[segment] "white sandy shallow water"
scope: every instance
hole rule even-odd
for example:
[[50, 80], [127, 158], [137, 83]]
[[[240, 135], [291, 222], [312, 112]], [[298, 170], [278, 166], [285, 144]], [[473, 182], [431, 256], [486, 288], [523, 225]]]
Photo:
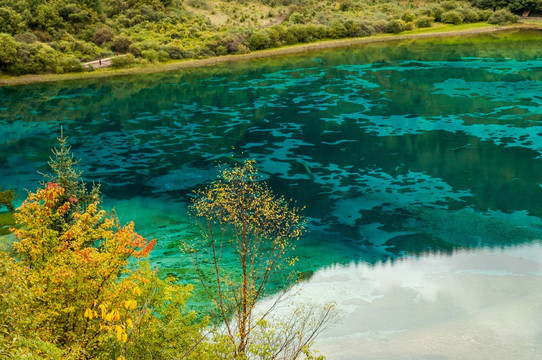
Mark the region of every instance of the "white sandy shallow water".
[[342, 315], [342, 320], [326, 330], [316, 340], [315, 347], [330, 360], [369, 359], [542, 359], [542, 245], [537, 242], [532, 244], [501, 249], [459, 250], [452, 255], [430, 254], [417, 258], [408, 258], [375, 266], [364, 264], [339, 265], [320, 270], [308, 281], [301, 284], [301, 294], [294, 300], [300, 303], [316, 303], [335, 302]]

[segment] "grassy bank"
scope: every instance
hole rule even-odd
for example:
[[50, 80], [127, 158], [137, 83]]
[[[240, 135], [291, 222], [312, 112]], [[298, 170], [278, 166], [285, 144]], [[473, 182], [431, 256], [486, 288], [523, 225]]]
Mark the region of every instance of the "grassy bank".
[[328, 40], [305, 44], [300, 44], [265, 50], [257, 51], [240, 55], [228, 55], [195, 60], [181, 60], [162, 63], [154, 63], [130, 68], [120, 69], [109, 68], [79, 73], [30, 75], [18, 76], [0, 76], [0, 86], [12, 86], [50, 82], [99, 78], [170, 71], [202, 67], [238, 61], [245, 61], [253, 59], [288, 55], [320, 50], [364, 45], [370, 43], [418, 39], [426, 39], [470, 35], [485, 34], [495, 32], [511, 30], [542, 30], [542, 21], [530, 21], [525, 23], [506, 26], [498, 26], [485, 23], [477, 23], [457, 25], [439, 24], [430, 28], [423, 28], [405, 32], [397, 35], [389, 34], [382, 34], [366, 37], [335, 40]]

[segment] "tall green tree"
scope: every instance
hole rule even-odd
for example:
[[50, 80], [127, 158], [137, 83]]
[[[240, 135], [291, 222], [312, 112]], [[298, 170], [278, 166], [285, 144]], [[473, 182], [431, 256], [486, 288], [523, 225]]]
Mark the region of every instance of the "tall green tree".
[[0, 33], [0, 68], [4, 69], [11, 65], [19, 61], [17, 54], [20, 47], [19, 43], [15, 41], [13, 37], [6, 33]]

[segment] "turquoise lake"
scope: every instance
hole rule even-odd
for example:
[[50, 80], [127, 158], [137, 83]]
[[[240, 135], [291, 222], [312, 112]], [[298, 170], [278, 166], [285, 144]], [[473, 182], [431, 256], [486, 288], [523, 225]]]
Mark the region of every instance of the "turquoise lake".
[[[187, 258], [180, 253], [177, 245], [197, 232], [186, 210], [194, 190], [216, 178], [218, 165], [227, 166], [248, 158], [257, 160], [264, 179], [275, 191], [305, 207], [309, 233], [298, 244], [299, 270], [315, 275], [306, 284], [310, 296], [338, 302], [347, 315], [342, 324], [327, 331], [320, 344], [329, 359], [446, 358], [461, 359], [536, 358], [542, 349], [542, 307], [535, 304], [542, 294], [542, 104], [542, 38], [539, 32], [521, 31], [470, 37], [383, 43], [169, 73], [0, 88], [0, 186], [17, 190], [19, 206], [26, 189], [35, 190], [47, 167], [50, 152], [62, 128], [88, 182], [100, 182], [106, 207], [114, 207], [122, 221], [134, 220], [139, 233], [159, 241], [150, 261], [164, 272], [178, 274], [187, 282], [196, 280]], [[479, 332], [462, 336], [482, 322], [478, 316], [488, 321], [487, 329], [517, 328], [517, 332]], [[428, 349], [420, 339], [430, 342], [432, 330], [453, 342]], [[480, 356], [482, 349], [490, 349], [509, 343], [489, 357]], [[468, 294], [456, 300], [442, 294]], [[411, 321], [399, 315], [406, 313], [417, 314]], [[495, 312], [482, 312], [489, 301]], [[517, 307], [522, 315], [507, 317]]]

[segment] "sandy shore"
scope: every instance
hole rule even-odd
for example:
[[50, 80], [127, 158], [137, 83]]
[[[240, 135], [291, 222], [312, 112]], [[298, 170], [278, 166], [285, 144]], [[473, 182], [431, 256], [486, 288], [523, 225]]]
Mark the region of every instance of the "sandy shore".
[[241, 55], [229, 55], [196, 60], [175, 61], [163, 64], [155, 64], [125, 69], [105, 69], [93, 72], [57, 74], [26, 75], [18, 77], [10, 76], [0, 77], [0, 86], [10, 86], [59, 81], [74, 80], [90, 78], [98, 78], [136, 74], [152, 73], [188, 69], [209, 66], [233, 62], [303, 53], [312, 51], [364, 45], [364, 44], [417, 39], [439, 38], [466, 35], [475, 35], [516, 29], [531, 30], [542, 30], [542, 23], [540, 24], [519, 24], [507, 26], [501, 26], [489, 25], [485, 27], [460, 30], [447, 29], [440, 31], [436, 27], [432, 32], [397, 35], [377, 35], [368, 37], [333, 40], [329, 40], [313, 43], [303, 44], [259, 51]]

